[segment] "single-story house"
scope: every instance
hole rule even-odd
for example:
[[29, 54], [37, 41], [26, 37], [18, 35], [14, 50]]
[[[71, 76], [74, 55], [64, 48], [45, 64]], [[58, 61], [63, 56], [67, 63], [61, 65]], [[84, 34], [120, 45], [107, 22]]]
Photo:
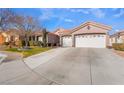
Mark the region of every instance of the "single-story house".
[[124, 30], [122, 30], [112, 35], [110, 35], [109, 42], [110, 42], [110, 46], [112, 46], [113, 43], [124, 43]]
[[6, 42], [18, 42], [19, 38], [20, 35], [18, 31], [14, 29], [12, 29], [5, 31], [1, 31], [0, 34], [1, 41], [0, 39], [1, 45], [5, 43]]
[[[47, 32], [46, 41], [46, 42], [48, 45], [49, 46], [55, 46], [59, 44], [59, 36], [53, 33], [49, 32]], [[43, 32], [41, 31], [36, 31], [32, 33], [31, 38], [33, 39], [29, 39], [35, 41], [39, 41], [43, 42]]]
[[[13, 43], [18, 46], [19, 42], [19, 41], [24, 39], [23, 36], [24, 38], [24, 34], [25, 32], [14, 29], [12, 29], [5, 31], [1, 31], [0, 34], [0, 43], [1, 45], [5, 43], [6, 42], [7, 43], [11, 43], [9, 42]], [[47, 32], [46, 40], [48, 45], [50, 46], [54, 46], [59, 44], [59, 36], [50, 32]], [[29, 36], [28, 40], [31, 41], [39, 41], [43, 42], [43, 32], [41, 31], [33, 31], [35, 32], [28, 33], [28, 38]]]
[[3, 34], [2, 33], [1, 31], [0, 33], [0, 45], [1, 45], [5, 42], [5, 38]]
[[61, 46], [66, 47], [83, 47], [98, 48], [104, 48], [108, 46], [109, 44], [109, 38], [108, 31], [112, 30], [111, 29], [111, 27], [106, 25], [95, 22], [87, 21], [89, 22], [86, 22], [77, 27], [76, 27], [68, 32], [62, 35], [61, 35], [60, 39], [61, 37], [60, 41], [61, 39], [60, 43], [61, 41]]

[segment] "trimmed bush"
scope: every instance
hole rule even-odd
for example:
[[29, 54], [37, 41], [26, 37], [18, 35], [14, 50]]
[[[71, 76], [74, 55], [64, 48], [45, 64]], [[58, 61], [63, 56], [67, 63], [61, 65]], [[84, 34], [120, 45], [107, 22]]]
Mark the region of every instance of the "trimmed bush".
[[122, 43], [114, 43], [113, 42], [112, 47], [116, 50], [124, 51], [124, 44]]
[[8, 46], [9, 44], [9, 42], [4, 42], [4, 45]]
[[43, 42], [42, 41], [38, 41], [38, 46], [43, 47]]
[[38, 46], [38, 41], [34, 41], [34, 46]]
[[34, 42], [33, 41], [29, 41], [30, 46], [34, 46]]
[[20, 41], [22, 42], [22, 47], [26, 45], [25, 41], [24, 40]]
[[23, 45], [22, 46], [22, 41], [20, 39], [18, 42], [18, 46], [21, 48]]

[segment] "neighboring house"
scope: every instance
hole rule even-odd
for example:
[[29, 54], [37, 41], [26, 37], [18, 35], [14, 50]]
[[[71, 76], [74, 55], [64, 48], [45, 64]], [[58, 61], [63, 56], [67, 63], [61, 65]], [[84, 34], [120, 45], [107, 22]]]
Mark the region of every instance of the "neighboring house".
[[[59, 41], [59, 39], [58, 35], [54, 34], [50, 32], [47, 32], [46, 40], [48, 45], [49, 46], [53, 46], [54, 44], [54, 46], [58, 45]], [[43, 42], [43, 32], [41, 31], [36, 31], [34, 32], [33, 32], [30, 38], [30, 40], [36, 41], [40, 41]]]
[[104, 48], [108, 46], [109, 44], [109, 40], [108, 31], [111, 30], [111, 27], [106, 25], [94, 22], [89, 21], [89, 22], [84, 23], [77, 27], [73, 29], [68, 33], [65, 34], [61, 36], [61, 41], [60, 41], [62, 46], [66, 47], [70, 46], [68, 47], [84, 47], [99, 48]]
[[[13, 43], [18, 46], [19, 45], [19, 41], [25, 39], [23, 38], [24, 36], [24, 32], [16, 30], [17, 29], [11, 29], [7, 31], [2, 32], [4, 31], [0, 32], [0, 44], [1, 44], [5, 43], [3, 42], [10, 43], [10, 42]], [[50, 32], [47, 32], [47, 38], [46, 36], [47, 44], [50, 46], [54, 46], [58, 45], [59, 41], [59, 36]], [[43, 35], [42, 31], [35, 31], [33, 32], [28, 34], [29, 38], [27, 39], [30, 41], [41, 41], [42, 43], [43, 39]]]
[[59, 44], [59, 36], [50, 32], [47, 34], [47, 42], [49, 45], [58, 46]]
[[1, 31], [0, 33], [0, 45], [1, 45], [5, 42], [5, 38], [3, 34], [2, 33]]
[[110, 46], [112, 46], [113, 43], [124, 43], [124, 30], [123, 30], [121, 31], [120, 31], [112, 35], [110, 35], [109, 42], [110, 42]]
[[1, 44], [4, 44], [6, 42], [7, 43], [12, 42], [16, 42], [14, 43], [18, 42], [19, 38], [19, 36], [20, 36], [18, 31], [14, 29], [12, 29], [5, 31], [1, 31], [0, 36], [0, 37], [4, 38], [0, 40]]
[[20, 32], [19, 31], [14, 29], [11, 29], [5, 32], [6, 36], [6, 42], [14, 42], [19, 41], [20, 37]]

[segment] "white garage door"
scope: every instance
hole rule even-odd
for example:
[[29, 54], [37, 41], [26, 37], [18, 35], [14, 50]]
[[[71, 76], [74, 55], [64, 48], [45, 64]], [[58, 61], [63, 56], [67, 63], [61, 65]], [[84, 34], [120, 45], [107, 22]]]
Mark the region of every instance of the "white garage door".
[[65, 36], [63, 37], [62, 38], [62, 46], [67, 47], [72, 46], [72, 37], [70, 36]]
[[105, 48], [106, 46], [106, 35], [98, 34], [100, 35], [97, 34], [95, 35], [79, 35], [75, 36], [75, 47], [85, 47], [98, 48]]

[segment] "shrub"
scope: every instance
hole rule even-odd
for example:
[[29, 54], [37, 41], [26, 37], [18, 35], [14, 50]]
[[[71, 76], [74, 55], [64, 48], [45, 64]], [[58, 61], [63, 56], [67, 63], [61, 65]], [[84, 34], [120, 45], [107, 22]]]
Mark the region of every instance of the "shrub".
[[38, 41], [38, 46], [44, 47], [43, 46], [43, 42], [42, 41]]
[[34, 46], [34, 42], [33, 41], [29, 41], [30, 46]]
[[8, 46], [9, 44], [9, 42], [4, 42], [4, 45]]
[[34, 41], [34, 46], [38, 46], [38, 41]]
[[22, 45], [23, 47], [22, 43], [21, 39], [20, 41], [19, 39], [18, 45], [21, 49]]
[[24, 40], [20, 41], [22, 42], [22, 47], [26, 45]]
[[122, 43], [114, 43], [113, 42], [112, 47], [116, 50], [124, 51], [124, 44]]

